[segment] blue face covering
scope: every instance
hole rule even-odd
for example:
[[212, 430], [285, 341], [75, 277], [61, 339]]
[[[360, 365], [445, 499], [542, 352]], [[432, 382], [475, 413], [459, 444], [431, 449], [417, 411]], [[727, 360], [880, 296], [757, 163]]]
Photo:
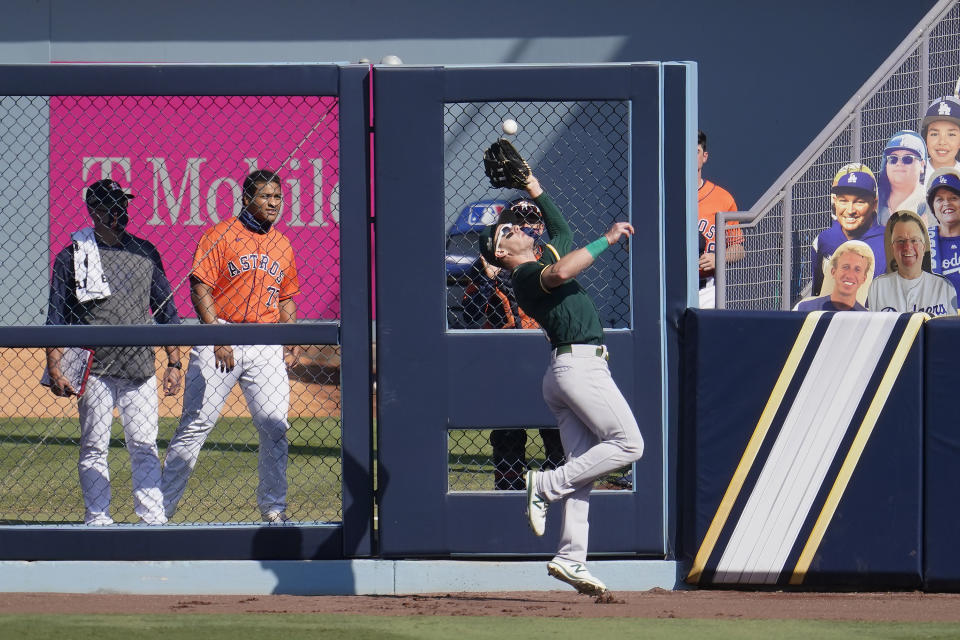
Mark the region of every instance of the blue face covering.
[[243, 225], [250, 230], [259, 234], [265, 234], [270, 230], [272, 223], [260, 221], [254, 217], [254, 215], [244, 208], [238, 217]]

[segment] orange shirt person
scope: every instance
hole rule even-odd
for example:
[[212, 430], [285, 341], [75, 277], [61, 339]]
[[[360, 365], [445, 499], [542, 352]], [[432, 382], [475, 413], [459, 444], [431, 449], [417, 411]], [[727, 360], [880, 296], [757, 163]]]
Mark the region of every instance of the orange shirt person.
[[[165, 508], [168, 518], [176, 511], [205, 440], [216, 423], [229, 392], [239, 382], [259, 438], [257, 505], [265, 523], [287, 522], [286, 503], [287, 429], [290, 390], [282, 345], [203, 345], [192, 349], [186, 377], [182, 418], [167, 450], [162, 481]], [[191, 274], [192, 300], [201, 323], [291, 323], [296, 321], [295, 295], [299, 293], [298, 274], [290, 241], [272, 226], [282, 211], [281, 179], [269, 169], [252, 172], [244, 181], [241, 215], [221, 222], [206, 231], [198, 245]], [[288, 355], [296, 356], [296, 347]]]
[[[716, 214], [720, 212], [737, 211], [737, 205], [732, 195], [725, 189], [702, 177], [702, 167], [708, 161], [707, 141], [705, 133], [699, 130], [698, 135], [697, 160], [698, 166], [698, 230], [701, 240], [699, 263], [700, 289], [709, 291], [707, 296], [701, 295], [701, 307], [713, 308], [712, 281], [715, 271], [716, 233]], [[735, 228], [725, 234], [727, 244], [725, 256], [728, 263], [739, 261], [744, 257], [743, 236], [739, 229]], [[733, 225], [732, 221], [727, 225]]]

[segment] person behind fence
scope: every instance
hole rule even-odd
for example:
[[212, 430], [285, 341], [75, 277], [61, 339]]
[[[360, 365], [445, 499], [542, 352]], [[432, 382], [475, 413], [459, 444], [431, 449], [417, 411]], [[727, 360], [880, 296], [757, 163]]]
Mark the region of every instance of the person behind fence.
[[928, 225], [937, 223], [932, 216], [927, 216], [926, 191], [924, 185], [925, 160], [927, 155], [925, 143], [919, 133], [909, 130], [902, 130], [893, 135], [887, 143], [883, 152], [878, 180], [878, 224], [884, 225], [892, 212], [904, 209], [915, 211]]
[[[700, 308], [713, 308], [715, 304], [714, 276], [716, 265], [716, 214], [722, 212], [737, 211], [737, 206], [733, 197], [728, 191], [712, 182], [703, 178], [702, 169], [709, 156], [707, 148], [707, 137], [701, 129], [698, 133], [697, 159], [698, 169], [698, 229], [701, 249], [698, 263], [700, 283]], [[745, 256], [742, 231], [735, 227], [727, 230], [725, 235], [726, 243], [725, 262], [730, 263], [741, 260]], [[735, 225], [734, 221], [728, 221], [728, 226]]]
[[[104, 179], [89, 185], [85, 193], [85, 205], [94, 225], [71, 233], [72, 242], [55, 256], [46, 325], [125, 325], [176, 324], [180, 322], [159, 252], [153, 244], [125, 231], [129, 220], [128, 203], [134, 197], [113, 180]], [[79, 479], [85, 507], [84, 524], [96, 526], [113, 525], [108, 457], [114, 409], [118, 410], [130, 459], [134, 510], [142, 523], [153, 525], [166, 523], [160, 486], [161, 470], [157, 445], [159, 405], [154, 348], [147, 346], [97, 346], [84, 392], [78, 401], [80, 428]], [[46, 348], [47, 366], [51, 391], [58, 396], [71, 396], [78, 392], [61, 371], [62, 348]], [[181, 382], [180, 347], [168, 346], [162, 380], [163, 393], [168, 396], [178, 393]]]
[[[539, 329], [540, 325], [523, 311], [517, 303], [508, 272], [488, 262], [481, 254], [468, 271], [470, 281], [465, 290], [463, 306], [467, 326], [481, 326], [486, 329]], [[525, 429], [492, 429], [489, 436], [494, 466], [494, 486], [496, 490], [525, 490], [526, 454], [527, 434]], [[498, 222], [514, 224], [537, 240], [543, 236], [544, 226], [539, 207], [531, 199], [521, 198], [511, 202], [500, 215]], [[539, 432], [543, 442], [545, 455], [544, 468], [554, 468], [564, 463], [563, 447], [558, 429], [542, 427]]]
[[893, 255], [889, 265], [891, 271], [874, 279], [869, 289], [867, 307], [872, 311], [887, 311], [903, 313], [922, 312], [934, 317], [957, 314], [957, 293], [952, 283], [943, 276], [931, 273], [929, 239], [926, 226], [916, 212], [902, 210], [892, 214], [886, 225], [885, 235], [889, 248], [888, 255]]
[[[167, 517], [175, 513], [198, 458], [203, 443], [215, 425], [229, 393], [238, 382], [259, 437], [257, 502], [263, 521], [273, 523], [287, 522], [287, 468], [290, 388], [285, 357], [295, 361], [299, 347], [287, 349], [279, 344], [197, 346], [191, 350], [186, 377], [182, 418], [168, 447], [164, 463], [162, 485]], [[281, 180], [275, 172], [266, 169], [252, 172], [243, 182], [241, 213], [206, 230], [198, 244], [190, 277], [192, 301], [202, 324], [296, 322], [296, 296], [300, 289], [291, 242], [273, 226], [282, 211]]]
[[866, 243], [856, 240], [850, 240], [840, 245], [830, 258], [831, 275], [835, 284], [831, 293], [821, 297], [801, 301], [794, 310], [805, 312], [816, 311], [867, 311], [866, 307], [858, 301], [859, 290], [871, 276], [875, 261], [872, 250]]
[[869, 245], [875, 257], [874, 277], [886, 272], [886, 255], [884, 245], [884, 228], [877, 223], [877, 208], [878, 204], [877, 185], [873, 172], [865, 164], [851, 163], [842, 167], [834, 176], [831, 187], [831, 204], [835, 218], [830, 227], [820, 233], [814, 241], [811, 248], [812, 287], [810, 292], [815, 296], [827, 295], [833, 290], [833, 281], [830, 275], [830, 259], [838, 247], [849, 240], [860, 240]]
[[[934, 100], [929, 106], [921, 123], [921, 134], [925, 141], [929, 157], [929, 163], [927, 171], [928, 176], [938, 169], [951, 168], [960, 170], [960, 99], [954, 96], [946, 96]], [[929, 188], [929, 176], [925, 187]]]
[[928, 227], [931, 256], [931, 268], [933, 273], [943, 275], [953, 284], [956, 291], [960, 294], [960, 172], [953, 168], [945, 168], [937, 171], [932, 175], [927, 192], [927, 203], [940, 225]]
[[[493, 186], [522, 186], [541, 209], [550, 240], [538, 260], [534, 240], [517, 225], [497, 222], [480, 232], [480, 252], [488, 262], [512, 272], [512, 283], [520, 307], [540, 324], [552, 346], [550, 362], [543, 379], [543, 398], [555, 416], [567, 456], [565, 464], [554, 469], [528, 470], [526, 476], [528, 522], [537, 537], [545, 534], [547, 506], [559, 503], [564, 507], [558, 552], [547, 565], [548, 574], [575, 587], [580, 593], [604, 594], [607, 587], [587, 570], [589, 500], [594, 481], [641, 458], [644, 443], [634, 414], [610, 374], [602, 325], [596, 306], [576, 277], [593, 263], [603, 251], [634, 233], [631, 223], [615, 222], [606, 233], [581, 249], [572, 248], [573, 232], [549, 195], [545, 193], [525, 162], [510, 162], [516, 151], [502, 139], [485, 152], [485, 164]], [[512, 167], [523, 164], [522, 179], [497, 182], [501, 153]], [[509, 379], [509, 356], [494, 353], [491, 357], [503, 362], [505, 379]]]

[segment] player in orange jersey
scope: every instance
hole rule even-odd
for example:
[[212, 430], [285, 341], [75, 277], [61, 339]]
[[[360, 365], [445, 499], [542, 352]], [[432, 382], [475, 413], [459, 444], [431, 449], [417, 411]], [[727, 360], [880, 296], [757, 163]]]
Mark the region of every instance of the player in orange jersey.
[[[229, 392], [239, 382], [250, 413], [259, 434], [259, 446], [257, 502], [264, 522], [286, 522], [286, 483], [288, 411], [290, 391], [282, 345], [219, 345], [195, 347], [191, 352], [186, 378], [182, 419], [167, 450], [162, 479], [165, 509], [168, 517], [175, 513], [204, 441], [216, 423]], [[282, 211], [281, 179], [271, 170], [252, 172], [243, 182], [242, 211], [238, 217], [223, 221], [206, 230], [198, 245], [190, 278], [192, 300], [201, 323], [290, 323], [296, 321], [295, 295], [299, 293], [298, 276], [290, 241], [272, 226]], [[289, 355], [296, 359], [295, 347]]]
[[[701, 308], [714, 308], [714, 286], [716, 239], [716, 213], [721, 212], [737, 211], [737, 206], [732, 195], [723, 188], [707, 180], [702, 177], [702, 167], [708, 161], [707, 141], [705, 133], [698, 130], [698, 147], [697, 151], [698, 169], [698, 230], [700, 241], [699, 271]], [[728, 230], [725, 237], [727, 243], [725, 257], [727, 263], [739, 261], [744, 257], [743, 236], [739, 229]]]

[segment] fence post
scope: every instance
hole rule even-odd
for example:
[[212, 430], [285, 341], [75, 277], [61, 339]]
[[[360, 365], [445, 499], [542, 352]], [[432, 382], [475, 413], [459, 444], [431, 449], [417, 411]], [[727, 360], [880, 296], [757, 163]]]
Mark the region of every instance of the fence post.
[[929, 43], [932, 26], [929, 26], [921, 31], [919, 50], [920, 58], [919, 81], [919, 91], [918, 120], [922, 120], [925, 114], [927, 105], [930, 100], [929, 91]]
[[782, 241], [781, 266], [782, 277], [781, 300], [781, 310], [791, 310], [792, 257], [792, 190], [793, 182], [787, 184], [783, 197]]
[[725, 308], [726, 300], [725, 292], [726, 288], [726, 226], [727, 220], [724, 212], [719, 212], [716, 214], [715, 227], [716, 248], [715, 255], [715, 276], [714, 274], [715, 302], [714, 306], [717, 310]]
[[861, 162], [862, 155], [861, 142], [862, 112], [862, 105], [854, 109], [852, 123], [848, 126], [851, 126], [851, 153], [850, 162]]

